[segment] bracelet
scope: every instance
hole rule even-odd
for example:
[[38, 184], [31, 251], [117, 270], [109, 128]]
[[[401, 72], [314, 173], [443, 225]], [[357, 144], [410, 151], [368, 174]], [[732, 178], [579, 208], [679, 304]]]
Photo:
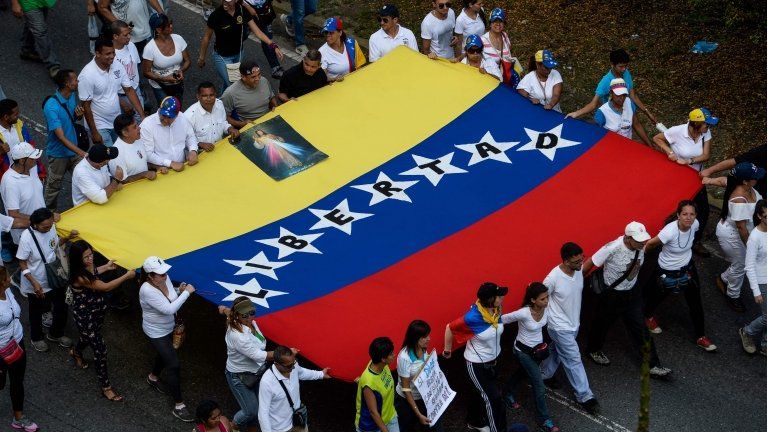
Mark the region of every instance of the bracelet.
[[695, 163], [694, 158], [690, 158], [689, 166], [690, 165], [691, 165]]
[[270, 48], [275, 49], [279, 49], [279, 47], [276, 42], [271, 42], [269, 45]]
[[21, 272], [21, 277], [23, 277], [27, 275], [27, 274], [31, 274], [31, 270], [27, 269], [26, 269]]

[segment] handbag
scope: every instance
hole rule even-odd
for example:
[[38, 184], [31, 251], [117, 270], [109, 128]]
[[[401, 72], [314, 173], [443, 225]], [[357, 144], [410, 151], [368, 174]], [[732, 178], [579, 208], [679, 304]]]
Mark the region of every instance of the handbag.
[[[173, 332], [172, 341], [172, 345], [174, 349], [178, 350], [182, 345], [185, 339], [186, 334], [185, 330], [185, 326], [182, 318], [178, 314], [174, 314], [174, 318], [175, 324]], [[170, 304], [171, 300], [166, 297]], [[174, 290], [176, 289], [174, 286]]]
[[69, 276], [67, 272], [62, 265], [60, 258], [58, 256], [50, 263], [46, 262], [44, 254], [34, 233], [33, 229], [30, 226], [28, 229], [36, 246], [45, 267], [46, 279], [49, 287], [53, 290], [64, 289], [68, 286]]
[[[278, 379], [277, 380], [284, 392], [293, 411], [292, 420], [293, 426], [302, 428], [307, 426], [308, 422], [308, 411], [306, 407], [303, 403], [297, 408], [295, 407], [292, 399], [285, 385], [282, 380]], [[273, 371], [272, 370], [273, 375], [277, 378]]]
[[250, 389], [257, 390], [260, 384], [262, 378], [267, 369], [271, 368], [271, 362], [265, 361], [259, 368], [256, 372], [247, 372], [237, 373], [238, 377], [243, 384]]
[[24, 351], [21, 347], [13, 337], [11, 337], [10, 342], [0, 349], [0, 356], [7, 365], [11, 365], [20, 359], [24, 355]]
[[634, 257], [624, 274], [610, 285], [606, 285], [604, 278], [604, 271], [602, 267], [596, 269], [589, 275], [589, 282], [595, 294], [600, 294], [606, 291], [615, 289], [619, 285], [627, 279], [632, 270], [635, 266], [639, 257], [639, 250], [636, 250]]
[[515, 341], [515, 346], [521, 351], [529, 355], [534, 361], [539, 362], [543, 361], [550, 355], [548, 343], [544, 342], [538, 344], [533, 347], [529, 347], [523, 344], [519, 341]]

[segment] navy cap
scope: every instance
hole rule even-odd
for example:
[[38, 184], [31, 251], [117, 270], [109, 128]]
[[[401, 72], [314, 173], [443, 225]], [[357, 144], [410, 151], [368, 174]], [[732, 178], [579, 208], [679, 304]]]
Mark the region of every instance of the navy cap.
[[385, 5], [378, 11], [378, 15], [382, 17], [386, 16], [396, 18], [400, 17], [399, 16], [399, 12], [396, 6], [394, 5], [388, 4], [390, 5]]
[[763, 178], [766, 174], [766, 170], [762, 168], [758, 167], [752, 163], [748, 162], [741, 162], [734, 167], [731, 171], [731, 174], [735, 177], [740, 180], [759, 180]]

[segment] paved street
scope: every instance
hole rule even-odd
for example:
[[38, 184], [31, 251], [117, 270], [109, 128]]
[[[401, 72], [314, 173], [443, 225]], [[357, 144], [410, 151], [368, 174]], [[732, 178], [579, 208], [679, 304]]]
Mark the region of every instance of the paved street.
[[[699, 262], [708, 334], [720, 349], [712, 355], [695, 346], [688, 312], [682, 298], [670, 298], [658, 309], [663, 333], [655, 338], [661, 360], [674, 371], [671, 381], [651, 383], [651, 431], [766, 431], [766, 358], [759, 355], [749, 356], [743, 352], [735, 329], [759, 313], [745, 284], [744, 301], [751, 309], [740, 315], [727, 308], [712, 284], [715, 274], [727, 264], [716, 256]], [[26, 386], [26, 413], [46, 431], [188, 431], [192, 428], [171, 417], [172, 400], [149, 389], [144, 380], [155, 355], [141, 329], [141, 315], [135, 287], [127, 291], [133, 305], [128, 311], [108, 313], [104, 333], [109, 350], [110, 374], [114, 387], [126, 397], [125, 403], [113, 403], [101, 397], [94, 370], [75, 370], [64, 349], [53, 347], [50, 353], [29, 352]], [[602, 416], [592, 418], [575, 407], [567, 390], [549, 393], [550, 412], [563, 431], [627, 431], [635, 429], [640, 395], [638, 358], [632, 351], [622, 325], [618, 322], [609, 337], [605, 352], [612, 361], [611, 367], [599, 367], [584, 357], [592, 388], [602, 405]], [[200, 400], [208, 397], [219, 401], [230, 418], [237, 408], [224, 379], [225, 348], [223, 339], [224, 323], [212, 305], [195, 296], [184, 306], [189, 338], [180, 352], [184, 396], [192, 407]], [[0, 14], [0, 83], [9, 97], [19, 101], [24, 118], [44, 129], [41, 105], [43, 98], [55, 89], [42, 65], [18, 60], [18, 39], [22, 24], [7, 11]], [[328, 381], [304, 383], [302, 397], [309, 409], [313, 432], [353, 431], [355, 385], [348, 383]], [[89, 60], [85, 8], [82, 2], [59, 2], [48, 19], [62, 65], [79, 71]], [[203, 80], [217, 81], [210, 63], [201, 71], [195, 64], [204, 27], [201, 15], [173, 2], [171, 12], [176, 32], [187, 40], [193, 65], [187, 74], [185, 107], [193, 102], [195, 85]], [[460, 354], [449, 361], [440, 360], [450, 383], [459, 394], [444, 417], [447, 432], [465, 431], [464, 395], [469, 391]], [[516, 331], [510, 327], [505, 334], [501, 368], [504, 380], [516, 368], [510, 348]], [[509, 413], [509, 418], [533, 426], [531, 390], [523, 389], [521, 412]], [[0, 397], [0, 431], [9, 430], [10, 404], [6, 388]], [[264, 72], [269, 69], [258, 45], [248, 41], [245, 56], [257, 58]], [[442, 324], [433, 322], [433, 340], [440, 341]], [[276, 37], [283, 50], [292, 52], [292, 45], [284, 37]], [[720, 253], [713, 232], [706, 245]], [[507, 310], [517, 305], [517, 299], [508, 299]], [[69, 205], [68, 197], [60, 202], [62, 208]], [[44, 136], [38, 133], [35, 139], [44, 143]], [[286, 59], [286, 67], [295, 64], [294, 60]], [[584, 317], [584, 328], [589, 326], [589, 317]], [[329, 341], [329, 349], [341, 349]], [[73, 324], [69, 334], [76, 336]]]

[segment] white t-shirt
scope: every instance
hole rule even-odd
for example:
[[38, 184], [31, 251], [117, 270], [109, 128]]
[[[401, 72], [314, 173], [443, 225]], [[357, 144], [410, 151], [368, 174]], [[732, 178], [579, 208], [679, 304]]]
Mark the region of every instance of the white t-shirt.
[[113, 61], [108, 71], [103, 70], [96, 65], [95, 60], [91, 60], [83, 69], [78, 77], [78, 96], [81, 101], [90, 101], [94, 119], [97, 129], [113, 129], [114, 120], [121, 112], [118, 94], [123, 87], [128, 88], [133, 86], [121, 63]]
[[[426, 351], [423, 354], [421, 358], [417, 357], [413, 352], [408, 350], [408, 348], [404, 348], [400, 350], [397, 359], [397, 373], [400, 378], [397, 383], [396, 388], [396, 393], [402, 397], [406, 397], [402, 389], [402, 378], [412, 378], [419, 372], [426, 360], [428, 355]], [[420, 400], [421, 396], [415, 385], [411, 381], [411, 393], [414, 400]]]
[[[558, 71], [553, 69], [550, 72], [545, 83], [540, 82], [534, 70], [524, 76], [518, 85], [517, 89], [522, 89], [529, 93], [530, 97], [538, 99], [543, 106], [547, 104], [553, 99], [553, 90], [556, 85], [563, 82], [562, 78]], [[562, 112], [559, 103], [552, 108], [552, 109], [558, 112]]]
[[10, 341], [13, 337], [18, 343], [22, 342], [23, 336], [23, 329], [20, 321], [21, 309], [10, 287], [5, 290], [6, 300], [0, 300], [0, 347], [5, 347]]
[[752, 291], [754, 296], [760, 295], [759, 284], [766, 284], [766, 271], [767, 263], [766, 252], [767, 244], [766, 246], [767, 237], [765, 232], [755, 228], [751, 232], [746, 245], [745, 266], [746, 274]]
[[339, 77], [347, 75], [350, 71], [350, 65], [346, 45], [342, 43], [343, 51], [341, 54], [326, 43], [319, 48], [321, 55], [321, 66], [325, 71], [329, 79], [335, 79]]
[[0, 232], [9, 232], [11, 231], [14, 220], [14, 218], [8, 216], [1, 213], [0, 214]]
[[426, 15], [421, 24], [421, 37], [426, 40], [430, 40], [430, 51], [437, 55], [438, 57], [446, 59], [453, 59], [455, 56], [454, 48], [449, 45], [453, 36], [453, 32], [456, 22], [456, 17], [453, 10], [449, 9], [446, 19], [439, 19], [431, 12]]
[[[48, 292], [52, 289], [48, 285], [44, 263], [36, 246], [29, 229], [24, 229], [19, 242], [16, 258], [20, 260], [25, 260], [33, 276], [43, 289], [44, 292]], [[45, 257], [45, 261], [49, 263], [53, 262], [56, 258], [56, 249], [59, 245], [59, 239], [54, 225], [48, 232], [44, 233], [34, 230], [34, 234]], [[21, 281], [20, 292], [25, 296], [34, 294], [34, 289], [29, 280], [25, 277], [20, 277]]]
[[114, 175], [118, 166], [122, 168], [124, 176], [123, 180], [127, 179], [127, 177], [148, 171], [147, 156], [145, 148], [141, 140], [136, 140], [133, 144], [128, 144], [119, 137], [115, 142], [113, 147], [117, 148], [119, 152], [117, 158], [113, 159], [108, 162], [109, 172]]
[[[485, 25], [479, 13], [475, 19], [470, 18], [463, 9], [456, 19], [454, 33], [461, 35], [465, 38], [468, 36], [473, 34], [481, 37], [485, 32]], [[462, 42], [462, 52], [464, 52], [464, 45]]]
[[174, 316], [189, 297], [189, 291], [184, 291], [179, 295], [176, 290], [172, 285], [170, 277], [165, 278], [168, 294], [168, 298], [158, 289], [145, 281], [140, 288], [139, 295], [140, 304], [142, 309], [142, 327], [144, 332], [149, 338], [154, 339], [163, 337], [169, 334], [174, 330], [175, 324], [175, 318]]
[[11, 124], [8, 129], [0, 125], [0, 134], [5, 142], [9, 147], [11, 149], [20, 144], [21, 140], [19, 139], [19, 135], [16, 128], [16, 124]]
[[90, 200], [97, 204], [105, 204], [108, 200], [107, 194], [104, 188], [108, 186], [110, 182], [110, 175], [107, 166], [102, 167], [98, 169], [93, 167], [85, 157], [74, 167], [72, 175], [72, 199], [75, 206]]
[[[128, 78], [131, 82], [134, 90], [138, 89], [140, 81], [140, 70], [141, 58], [135, 45], [133, 42], [130, 42], [120, 50], [115, 50], [115, 57], [114, 62], [122, 64], [124, 68]], [[120, 88], [119, 94], [124, 94], [124, 89]]]
[[501, 323], [506, 324], [514, 322], [518, 322], [518, 334], [515, 340], [528, 347], [532, 348], [543, 342], [542, 328], [547, 325], [548, 319], [548, 308], [544, 309], [541, 319], [537, 321], [533, 318], [530, 307], [523, 307], [518, 310], [501, 316]]
[[548, 306], [549, 314], [548, 318], [549, 328], [554, 330], [571, 331], [578, 331], [580, 323], [580, 314], [583, 286], [583, 276], [581, 270], [575, 271], [572, 276], [568, 276], [562, 271], [559, 265], [550, 271], [542, 283], [548, 287], [550, 298]]
[[[701, 136], [695, 141], [688, 135], [688, 123], [679, 125], [668, 128], [664, 135], [665, 139], [670, 145], [671, 150], [679, 157], [685, 159], [694, 158], [702, 155], [704, 142], [711, 140], [711, 131], [709, 130]], [[689, 166], [699, 172], [702, 168], [702, 163], [696, 163]]]
[[387, 54], [398, 46], [404, 45], [418, 52], [416, 37], [412, 31], [402, 26], [398, 25], [398, 30], [394, 38], [390, 36], [382, 29], [372, 34], [369, 40], [369, 61], [373, 62]]
[[[18, 210], [21, 214], [29, 215], [37, 209], [45, 207], [45, 203], [43, 195], [43, 186], [38, 176], [24, 175], [17, 172], [13, 169], [8, 169], [4, 174], [0, 183], [0, 194], [6, 211], [13, 210]], [[20, 228], [10, 230], [14, 243], [18, 244], [21, 234], [26, 229]]]
[[225, 108], [222, 101], [217, 99], [214, 104], [211, 112], [206, 111], [198, 101], [188, 108], [184, 113], [184, 115], [192, 127], [199, 142], [214, 144], [223, 138], [230, 126], [228, 122]]
[[[619, 279], [629, 268], [634, 259], [635, 251], [629, 249], [624, 242], [624, 236], [620, 236], [619, 238], [601, 247], [592, 257], [593, 264], [598, 267], [603, 267], [603, 276], [605, 284], [609, 286]], [[614, 288], [617, 291], [626, 291], [632, 289], [637, 281], [637, 277], [640, 267], [644, 260], [644, 253], [641, 249], [638, 254], [637, 262], [628, 275], [627, 278]]]
[[[164, 77], [172, 75], [173, 73], [181, 70], [181, 66], [183, 62], [183, 52], [187, 47], [187, 43], [180, 35], [172, 34], [171, 37], [174, 44], [175, 51], [171, 56], [167, 56], [162, 53], [158, 47], [155, 38], [148, 42], [143, 51], [143, 59], [151, 61], [152, 63], [151, 69], [154, 73]], [[149, 82], [153, 88], [161, 88], [158, 83], [150, 79]]]
[[256, 372], [266, 360], [267, 356], [266, 347], [266, 340], [254, 319], [253, 324], [256, 334], [252, 334], [250, 328], [246, 326], [242, 326], [242, 333], [231, 328], [227, 328], [225, 336], [225, 340], [227, 348], [226, 370], [233, 373], [252, 372]]
[[[483, 57], [480, 67], [484, 69], [489, 75], [491, 75], [500, 80], [502, 79], [502, 73], [499, 64], [495, 60]], [[465, 64], [469, 64], [466, 56], [461, 62], [461, 63]]]
[[692, 249], [695, 233], [699, 228], [699, 221], [695, 219], [692, 226], [686, 233], [679, 230], [677, 219], [664, 227], [657, 236], [663, 245], [658, 260], [659, 265], [663, 270], [678, 271], [690, 262], [692, 255]]
[[131, 42], [141, 42], [151, 37], [151, 29], [149, 25], [150, 9], [146, 0], [111, 0], [110, 9], [117, 19], [133, 25], [131, 37]]

